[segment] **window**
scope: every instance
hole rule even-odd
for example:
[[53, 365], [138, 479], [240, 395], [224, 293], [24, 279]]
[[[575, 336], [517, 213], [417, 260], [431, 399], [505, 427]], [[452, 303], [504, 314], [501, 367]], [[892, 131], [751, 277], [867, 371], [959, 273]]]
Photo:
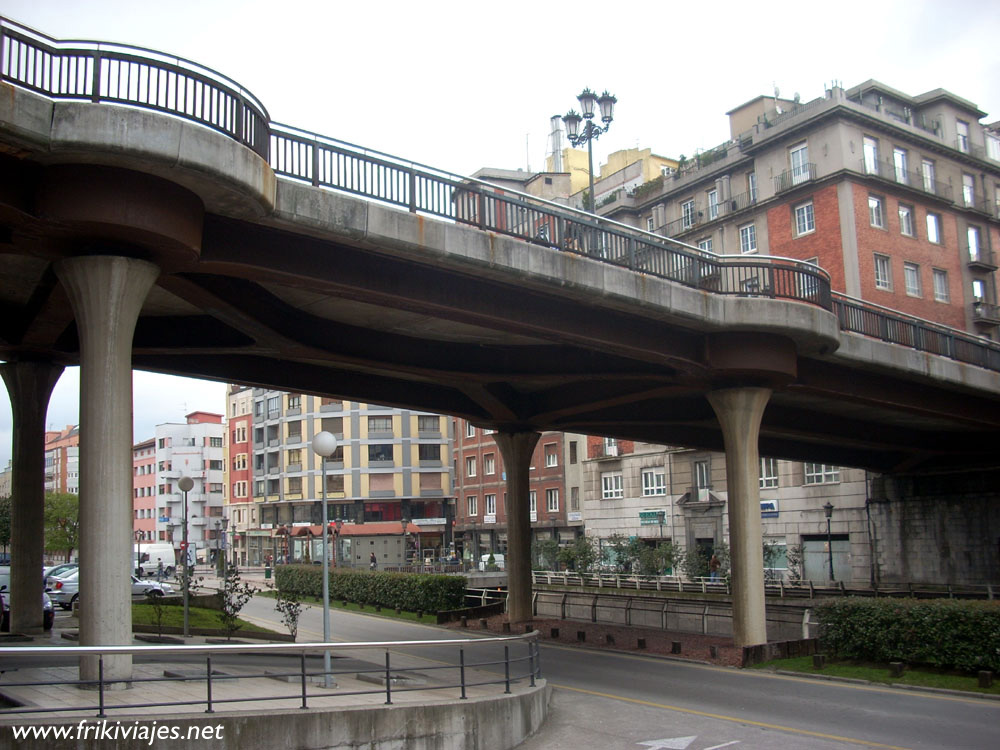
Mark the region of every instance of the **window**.
[[466, 477], [474, 477], [477, 475], [476, 464], [476, 459], [473, 455], [473, 457], [466, 457]]
[[898, 212], [900, 225], [900, 231], [902, 235], [913, 237], [915, 233], [913, 215], [913, 207], [900, 203], [898, 208]]
[[441, 459], [441, 446], [437, 444], [418, 444], [418, 461], [435, 461], [439, 462]]
[[548, 444], [544, 446], [544, 453], [545, 467], [554, 467], [558, 466], [558, 459], [557, 444]]
[[467, 516], [473, 517], [477, 516], [478, 511], [477, 502], [478, 498], [474, 494], [466, 497], [467, 503]]
[[575, 465], [578, 461], [578, 452], [577, 441], [570, 441], [569, 446], [569, 464]]
[[895, 178], [896, 182], [903, 184], [909, 184], [907, 168], [907, 150], [898, 147], [893, 149], [893, 159]]
[[604, 456], [618, 456], [618, 446], [616, 438], [609, 438], [605, 437], [603, 441]]
[[368, 446], [369, 461], [389, 462], [393, 461], [393, 448], [392, 444], [372, 444]]
[[975, 184], [973, 175], [963, 173], [962, 178], [962, 189], [963, 205], [967, 207], [972, 207], [975, 203]]
[[288, 477], [288, 492], [292, 494], [301, 494], [302, 490], [302, 477]]
[[940, 302], [949, 302], [950, 298], [947, 271], [939, 269], [932, 269], [932, 273], [934, 290], [934, 300]]
[[940, 216], [936, 214], [928, 212], [926, 222], [928, 240], [933, 243], [940, 244], [941, 242], [941, 231]]
[[293, 449], [288, 451], [287, 452], [287, 463], [290, 465], [297, 464], [301, 464], [301, 449]]
[[1000, 138], [990, 134], [986, 134], [986, 149], [988, 158], [996, 161], [1000, 161]]
[[870, 223], [872, 227], [885, 228], [885, 221], [883, 207], [883, 200], [879, 197], [870, 195], [868, 199], [869, 213]]
[[547, 511], [550, 513], [555, 513], [559, 511], [559, 489], [546, 489], [546, 501]]
[[287, 434], [290, 442], [299, 442], [301, 439], [301, 431], [302, 421], [293, 421], [287, 423]]
[[840, 481], [839, 467], [829, 465], [814, 463], [804, 463], [804, 477], [806, 485], [836, 483]]
[[531, 520], [536, 520], [537, 512], [537, 492], [534, 490], [529, 490], [529, 512], [531, 515]]
[[978, 226], [967, 226], [967, 240], [969, 260], [973, 262], [977, 262], [981, 260], [980, 235]]
[[693, 199], [684, 202], [681, 207], [682, 215], [682, 228], [685, 229], [691, 228], [695, 222], [695, 204]]
[[618, 499], [623, 498], [624, 494], [623, 489], [623, 480], [621, 472], [606, 472], [601, 474], [602, 486], [602, 499]]
[[267, 399], [267, 412], [269, 417], [276, 416], [280, 410], [280, 396], [272, 396]]
[[693, 471], [696, 488], [710, 488], [710, 469], [708, 460], [700, 460], [693, 463]]
[[642, 492], [643, 496], [661, 496], [666, 494], [665, 471], [663, 467], [656, 467], [642, 470]]
[[904, 272], [904, 279], [906, 294], [910, 296], [914, 296], [918, 297], [922, 295], [919, 265], [907, 262], [903, 264]]
[[760, 457], [759, 488], [764, 489], [777, 488], [779, 484], [777, 466], [777, 459]]
[[484, 497], [484, 503], [485, 507], [484, 509], [485, 515], [492, 516], [496, 516], [496, 494], [486, 494]]
[[698, 241], [697, 245], [699, 249], [709, 252], [713, 252], [713, 239], [710, 237]]
[[287, 403], [288, 409], [297, 409], [301, 408], [301, 395], [297, 394], [290, 394], [288, 397], [288, 401]]
[[739, 227], [740, 245], [741, 254], [757, 253], [757, 249], [755, 225], [751, 223]]
[[890, 258], [884, 255], [874, 254], [875, 285], [876, 289], [888, 290], [892, 290], [891, 275]]
[[972, 283], [973, 297], [976, 302], [983, 302], [986, 298], [986, 289], [985, 282], [980, 279], [975, 279]]
[[570, 510], [573, 511], [579, 511], [579, 487], [574, 485], [571, 489]]
[[809, 179], [808, 148], [806, 143], [802, 143], [790, 149], [789, 155], [792, 175], [792, 185], [799, 184]]
[[223, 470], [223, 461], [219, 460], [208, 460], [208, 466], [209, 470]]
[[475, 428], [470, 422], [466, 422], [466, 429], [465, 434], [467, 438], [475, 437]]
[[714, 189], [708, 192], [708, 205], [709, 219], [712, 220], [717, 219], [719, 214], [718, 191]]
[[259, 417], [263, 417], [263, 408], [264, 406], [263, 401], [257, 401], [254, 405], [254, 416]]
[[878, 174], [878, 141], [872, 137], [864, 136], [863, 141], [864, 169], [867, 174]]
[[797, 236], [799, 236], [813, 232], [815, 230], [814, 211], [813, 203], [811, 200], [794, 208], [795, 222], [795, 231]]
[[209, 437], [209, 447], [216, 447], [220, 448], [223, 447], [223, 437]]
[[957, 139], [956, 144], [957, 149], [965, 153], [969, 153], [969, 123], [957, 119], [956, 124]]
[[392, 433], [392, 416], [368, 416], [368, 429], [369, 433]]
[[440, 432], [440, 419], [438, 416], [422, 415], [418, 415], [418, 431], [423, 432]]
[[483, 467], [484, 475], [491, 475], [495, 474], [495, 459], [494, 454], [487, 454], [483, 456]]
[[923, 189], [928, 193], [936, 194], [935, 163], [931, 160], [923, 159], [921, 164], [923, 185]]
[[756, 202], [757, 198], [757, 181], [755, 172], [749, 172], [747, 175], [747, 182], [748, 196], [751, 203]]
[[654, 224], [654, 220], [652, 216], [646, 218], [646, 231], [651, 233], [655, 230]]

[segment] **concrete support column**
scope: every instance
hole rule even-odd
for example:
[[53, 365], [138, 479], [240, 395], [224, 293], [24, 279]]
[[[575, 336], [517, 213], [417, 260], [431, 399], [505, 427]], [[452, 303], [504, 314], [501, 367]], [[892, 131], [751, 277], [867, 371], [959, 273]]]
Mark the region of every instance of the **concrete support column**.
[[772, 391], [766, 388], [748, 387], [716, 390], [707, 395], [722, 427], [726, 457], [730, 546], [732, 571], [733, 629], [735, 644], [739, 647], [767, 643], [762, 552], [762, 529], [760, 509], [758, 437], [762, 416]]
[[529, 622], [532, 618], [531, 601], [532, 593], [530, 547], [531, 533], [530, 520], [529, 473], [533, 451], [541, 435], [536, 432], [496, 432], [494, 438], [503, 456], [506, 473], [507, 500], [506, 507], [508, 544], [505, 564], [508, 582], [508, 618], [511, 623]]
[[[87, 256], [64, 259], [55, 264], [55, 272], [66, 291], [74, 311], [80, 343], [80, 590], [80, 645], [128, 645], [132, 642], [130, 580], [132, 568], [132, 338], [141, 306], [159, 273], [157, 266], [141, 260], [112, 256]], [[131, 679], [130, 656], [117, 656], [104, 659], [104, 680], [111, 681]], [[80, 679], [98, 679], [97, 657], [80, 657]]]
[[63, 366], [42, 362], [21, 361], [0, 364], [0, 373], [6, 385], [11, 402], [13, 422], [11, 537], [11, 581], [9, 597], [10, 609], [10, 633], [43, 633], [43, 615], [41, 607], [43, 584], [40, 573], [43, 562], [44, 520], [44, 438], [46, 414], [51, 393], [63, 370]]

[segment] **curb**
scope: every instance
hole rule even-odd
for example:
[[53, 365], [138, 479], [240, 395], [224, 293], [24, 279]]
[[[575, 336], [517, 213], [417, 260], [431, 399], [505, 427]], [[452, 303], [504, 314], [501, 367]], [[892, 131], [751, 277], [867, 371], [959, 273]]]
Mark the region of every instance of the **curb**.
[[841, 677], [804, 672], [798, 672], [787, 670], [763, 670], [779, 675], [813, 679], [884, 688], [888, 688], [947, 695], [968, 698], [975, 698], [996, 701], [1000, 701], [1000, 695], [950, 689], [894, 683], [886, 683], [856, 678]]

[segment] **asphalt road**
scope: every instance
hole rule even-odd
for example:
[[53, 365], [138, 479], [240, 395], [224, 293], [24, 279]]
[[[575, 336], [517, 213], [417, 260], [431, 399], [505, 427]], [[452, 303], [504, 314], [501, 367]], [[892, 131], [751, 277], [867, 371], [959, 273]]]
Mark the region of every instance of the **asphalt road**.
[[[541, 733], [520, 746], [524, 750], [624, 750], [628, 748], [699, 750], [767, 748], [777, 750], [808, 748], [891, 748], [957, 750], [994, 750], [1000, 747], [1000, 701], [933, 692], [879, 687], [725, 668], [658, 657], [546, 644], [541, 649], [543, 675], [555, 689], [550, 717]], [[343, 641], [454, 638], [457, 631], [332, 610], [332, 638]], [[256, 598], [244, 612], [253, 619], [282, 630], [272, 599]], [[299, 640], [322, 639], [321, 608], [306, 609], [300, 623]], [[421, 657], [453, 664], [453, 649], [420, 650]]]

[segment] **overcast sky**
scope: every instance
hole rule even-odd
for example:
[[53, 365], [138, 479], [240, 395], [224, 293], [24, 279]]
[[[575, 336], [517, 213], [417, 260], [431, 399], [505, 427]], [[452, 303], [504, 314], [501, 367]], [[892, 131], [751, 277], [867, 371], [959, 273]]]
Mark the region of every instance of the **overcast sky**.
[[[913, 96], [940, 87], [974, 102], [989, 115], [986, 122], [1000, 121], [1000, 17], [995, 0], [809, 3], [799, 2], [628, 3], [619, 6], [606, 2], [386, 2], [183, 0], [152, 4], [130, 0], [4, 0], [0, 13], [55, 38], [113, 41], [156, 49], [201, 63], [235, 79], [263, 102], [273, 120], [465, 175], [483, 166], [539, 170], [543, 167], [550, 117], [577, 106], [576, 95], [585, 87], [619, 97], [612, 129], [596, 143], [595, 161], [612, 151], [637, 146], [675, 157], [719, 144], [730, 137], [725, 112], [763, 93], [814, 100], [832, 80], [849, 87], [873, 78]], [[160, 376], [136, 374], [135, 440], [151, 437], [155, 423], [177, 421], [192, 410], [224, 411], [223, 386]], [[77, 422], [77, 371], [66, 371], [49, 408], [48, 423], [57, 429]], [[10, 458], [11, 413], [7, 399], [0, 397], [0, 467]]]

